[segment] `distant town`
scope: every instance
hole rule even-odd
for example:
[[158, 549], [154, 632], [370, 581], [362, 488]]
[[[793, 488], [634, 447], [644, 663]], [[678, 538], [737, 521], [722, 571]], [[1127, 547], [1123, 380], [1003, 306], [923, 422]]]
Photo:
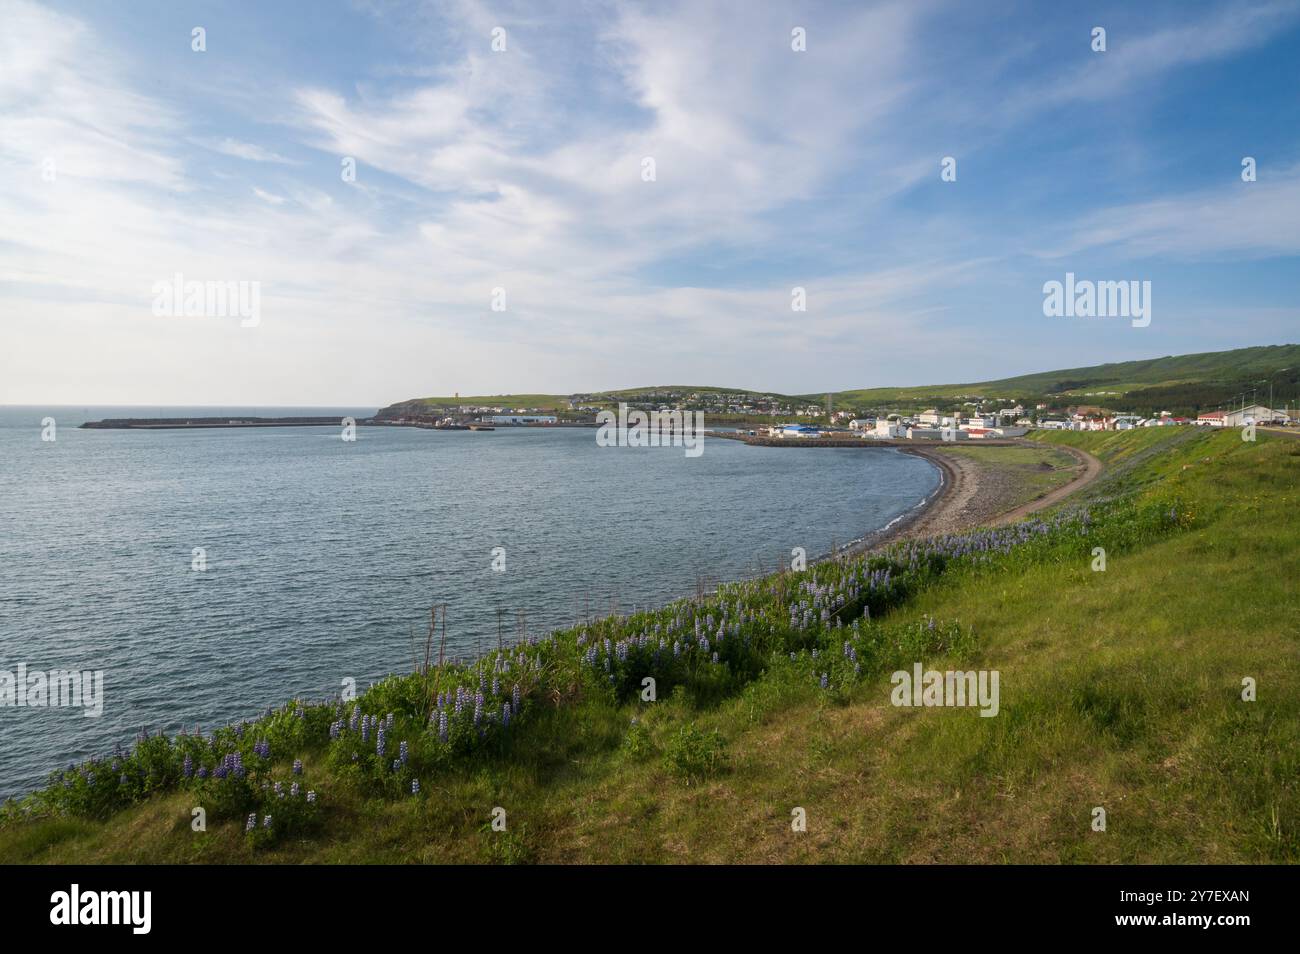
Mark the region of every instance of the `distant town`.
[[374, 423], [441, 428], [517, 426], [593, 426], [596, 414], [618, 404], [648, 412], [703, 412], [712, 423], [730, 423], [747, 433], [763, 437], [963, 440], [1020, 437], [1033, 428], [1081, 431], [1129, 430], [1134, 428], [1181, 426], [1240, 427], [1251, 424], [1288, 426], [1294, 422], [1292, 412], [1254, 404], [1184, 416], [1163, 410], [1147, 416], [1117, 412], [1100, 405], [1036, 403], [1032, 406], [976, 397], [949, 408], [932, 407], [924, 410], [835, 408], [832, 394], [817, 404], [767, 394], [713, 390], [661, 390], [585, 393], [533, 405], [408, 401], [380, 410]]

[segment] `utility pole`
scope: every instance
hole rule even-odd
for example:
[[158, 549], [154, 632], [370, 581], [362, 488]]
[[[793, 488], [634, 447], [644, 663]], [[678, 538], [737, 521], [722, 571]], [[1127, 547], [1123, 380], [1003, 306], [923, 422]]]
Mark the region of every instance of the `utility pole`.
[[1269, 381], [1270, 388], [1269, 391], [1269, 400], [1270, 424], [1275, 417], [1273, 403], [1273, 382], [1276, 375], [1293, 369], [1287, 368], [1279, 369], [1270, 374]]

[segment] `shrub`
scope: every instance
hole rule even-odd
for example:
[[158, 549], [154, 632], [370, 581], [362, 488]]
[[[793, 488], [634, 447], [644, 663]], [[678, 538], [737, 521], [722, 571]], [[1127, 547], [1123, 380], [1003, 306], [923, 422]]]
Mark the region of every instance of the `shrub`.
[[693, 723], [682, 727], [671, 738], [665, 750], [664, 760], [667, 768], [684, 779], [688, 785], [700, 782], [722, 770], [727, 760], [725, 741], [716, 729], [706, 732], [697, 728]]

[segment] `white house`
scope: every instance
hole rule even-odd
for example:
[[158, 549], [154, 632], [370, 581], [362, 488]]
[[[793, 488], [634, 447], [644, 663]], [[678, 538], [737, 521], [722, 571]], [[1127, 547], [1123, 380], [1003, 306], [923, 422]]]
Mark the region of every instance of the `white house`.
[[780, 436], [784, 438], [814, 438], [820, 436], [821, 429], [810, 425], [796, 424], [788, 424], [780, 429]]
[[1282, 412], [1258, 405], [1253, 405], [1240, 409], [1236, 409], [1226, 412], [1224, 416], [1224, 426], [1239, 427], [1252, 423], [1257, 424], [1271, 423], [1275, 421], [1282, 422], [1287, 421], [1287, 415]]
[[885, 439], [896, 439], [906, 436], [906, 427], [901, 423], [896, 415], [891, 415], [887, 418], [881, 418], [876, 421], [875, 427], [872, 433], [874, 437]]
[[971, 436], [970, 432], [946, 426], [938, 428], [931, 428], [913, 427], [907, 429], [906, 434], [908, 439], [916, 440], [920, 439], [945, 441], [968, 440]]

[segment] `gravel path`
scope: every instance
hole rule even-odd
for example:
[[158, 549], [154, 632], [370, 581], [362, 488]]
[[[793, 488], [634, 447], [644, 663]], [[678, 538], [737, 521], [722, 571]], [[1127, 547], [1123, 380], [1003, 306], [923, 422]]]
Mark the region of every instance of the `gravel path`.
[[[945, 453], [942, 447], [905, 447], [904, 452], [924, 457], [939, 467], [943, 475], [942, 485], [924, 502], [889, 528], [856, 542], [846, 549], [851, 553], [873, 550], [900, 539], [927, 537], [959, 532], [978, 526], [993, 526], [1013, 522], [1059, 502], [1094, 481], [1103, 469], [1102, 463], [1088, 452], [1063, 445], [1050, 445], [1055, 449], [1068, 453], [1078, 462], [1074, 479], [1034, 500], [1009, 510], [1005, 509], [995, 470], [991, 472], [965, 456]], [[1044, 446], [1023, 441], [1022, 446]]]

